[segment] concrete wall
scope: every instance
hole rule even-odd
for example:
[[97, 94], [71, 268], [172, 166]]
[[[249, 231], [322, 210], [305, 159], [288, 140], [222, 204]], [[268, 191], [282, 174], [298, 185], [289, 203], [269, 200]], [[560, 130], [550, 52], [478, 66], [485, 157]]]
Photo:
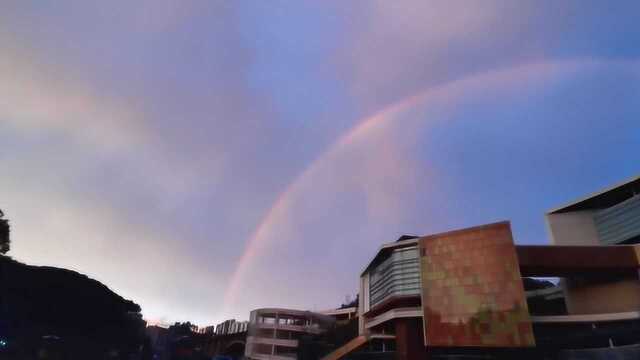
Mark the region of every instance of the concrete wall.
[[577, 211], [577, 212], [553, 214], [547, 214], [546, 219], [551, 238], [552, 243], [556, 245], [601, 245], [596, 228], [594, 220], [594, 215], [595, 211]]
[[369, 273], [365, 273], [360, 279], [359, 301], [358, 308], [359, 333], [361, 335], [365, 334], [364, 321], [364, 313], [370, 310], [369, 297]]
[[635, 311], [640, 311], [640, 280], [637, 278], [628, 278], [617, 281], [605, 283], [579, 284], [575, 281], [568, 279], [564, 279], [567, 310], [569, 314], [586, 314], [613, 313]]

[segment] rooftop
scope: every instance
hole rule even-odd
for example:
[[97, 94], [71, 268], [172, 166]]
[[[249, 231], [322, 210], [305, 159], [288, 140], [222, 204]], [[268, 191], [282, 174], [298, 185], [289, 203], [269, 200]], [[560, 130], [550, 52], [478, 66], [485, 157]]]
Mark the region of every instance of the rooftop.
[[554, 214], [578, 211], [608, 208], [622, 202], [632, 197], [632, 196], [640, 194], [640, 176], [636, 176], [636, 177], [608, 188], [555, 209], [550, 210], [547, 214]]

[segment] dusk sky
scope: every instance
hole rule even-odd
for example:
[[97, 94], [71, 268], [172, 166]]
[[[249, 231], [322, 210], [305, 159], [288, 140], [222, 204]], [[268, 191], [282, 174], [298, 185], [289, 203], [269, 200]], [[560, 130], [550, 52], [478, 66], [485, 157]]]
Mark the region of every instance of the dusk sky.
[[517, 244], [548, 244], [544, 212], [640, 173], [640, 1], [372, 1], [17, 1], [0, 2], [0, 206], [12, 223], [12, 256], [25, 263], [70, 268], [101, 281], [119, 294], [140, 304], [145, 318], [152, 322], [190, 321], [207, 326], [229, 318], [248, 319], [250, 309], [273, 306], [318, 310], [337, 306], [356, 293], [359, 274], [381, 244], [396, 240], [401, 234], [426, 234], [510, 219]]

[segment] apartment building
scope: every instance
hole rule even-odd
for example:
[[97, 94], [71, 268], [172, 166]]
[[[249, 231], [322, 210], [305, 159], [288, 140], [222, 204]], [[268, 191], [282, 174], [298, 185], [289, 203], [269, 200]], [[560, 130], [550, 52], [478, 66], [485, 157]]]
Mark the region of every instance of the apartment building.
[[246, 342], [245, 353], [245, 358], [256, 360], [288, 360], [295, 359], [297, 355], [299, 342], [302, 336], [309, 335], [318, 335], [324, 332], [335, 321], [332, 317], [322, 314], [299, 310], [275, 308], [264, 308], [251, 311], [249, 326], [249, 331]]

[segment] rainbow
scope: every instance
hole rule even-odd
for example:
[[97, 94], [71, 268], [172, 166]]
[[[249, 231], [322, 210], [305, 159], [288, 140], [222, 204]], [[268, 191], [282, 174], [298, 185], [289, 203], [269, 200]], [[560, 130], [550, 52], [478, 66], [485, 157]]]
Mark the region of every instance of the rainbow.
[[430, 100], [436, 100], [454, 101], [471, 92], [482, 91], [489, 89], [502, 88], [554, 79], [554, 76], [580, 70], [585, 67], [596, 66], [604, 62], [591, 59], [574, 59], [561, 61], [532, 63], [475, 74], [456, 80], [429, 88], [419, 93], [403, 99], [360, 121], [335, 142], [290, 183], [288, 187], [282, 192], [268, 211], [248, 241], [244, 251], [238, 261], [224, 295], [223, 312], [227, 313], [236, 299], [246, 272], [252, 262], [266, 244], [268, 236], [275, 224], [283, 219], [291, 201], [306, 179], [311, 178], [311, 174], [334, 155], [360, 138], [368, 136], [375, 127], [391, 121], [403, 112], [419, 105], [427, 106]]

